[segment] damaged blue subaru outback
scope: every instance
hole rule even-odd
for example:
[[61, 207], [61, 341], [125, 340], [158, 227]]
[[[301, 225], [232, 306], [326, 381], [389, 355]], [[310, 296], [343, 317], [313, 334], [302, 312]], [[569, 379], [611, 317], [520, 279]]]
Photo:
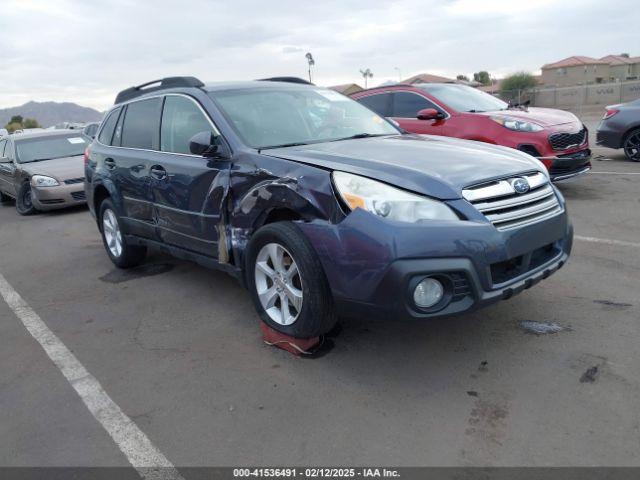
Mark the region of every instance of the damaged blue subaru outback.
[[544, 166], [530, 155], [508, 148], [452, 138], [409, 134], [362, 105], [334, 91], [290, 77], [206, 85], [194, 77], [173, 77], [121, 91], [85, 154], [86, 195], [109, 257], [117, 267], [126, 268], [141, 264], [149, 247], [233, 274], [248, 289], [261, 319], [277, 331], [303, 339], [330, 331], [338, 316], [382, 316], [388, 319], [425, 318], [464, 313], [520, 293], [561, 268], [570, 255], [573, 233], [562, 195], [550, 182]]

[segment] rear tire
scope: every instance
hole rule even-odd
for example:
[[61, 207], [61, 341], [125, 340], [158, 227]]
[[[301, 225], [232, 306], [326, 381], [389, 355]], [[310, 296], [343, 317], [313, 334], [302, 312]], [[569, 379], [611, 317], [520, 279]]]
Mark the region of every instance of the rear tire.
[[37, 210], [34, 206], [32, 200], [32, 194], [31, 185], [27, 182], [23, 183], [18, 192], [16, 199], [16, 209], [19, 214], [25, 216], [36, 214]]
[[98, 217], [99, 221], [99, 226], [106, 252], [113, 263], [119, 268], [130, 268], [140, 264], [145, 260], [147, 249], [143, 246], [138, 246], [127, 243], [126, 238], [123, 233], [121, 221], [118, 216], [115, 208], [111, 199], [107, 198], [100, 204]]
[[245, 273], [247, 285], [260, 318], [273, 329], [288, 335], [299, 338], [308, 338], [325, 334], [335, 325], [337, 318], [330, 288], [321, 264], [315, 251], [299, 228], [290, 222], [278, 222], [261, 227], [252, 237], [246, 249]]
[[626, 157], [631, 161], [640, 162], [640, 127], [630, 132], [625, 138], [623, 145], [624, 152]]

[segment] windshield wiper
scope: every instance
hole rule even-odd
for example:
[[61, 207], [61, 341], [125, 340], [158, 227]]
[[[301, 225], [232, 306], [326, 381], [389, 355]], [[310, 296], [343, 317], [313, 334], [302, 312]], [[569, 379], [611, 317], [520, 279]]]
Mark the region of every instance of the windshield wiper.
[[287, 143], [262, 147], [258, 150], [270, 149], [281, 148], [299, 146], [307, 145], [310, 143], [302, 142], [290, 142], [292, 143]]
[[81, 156], [84, 154], [82, 153], [78, 153], [80, 154], [75, 154], [59, 156], [55, 157], [43, 158], [39, 158], [23, 162], [19, 162], [22, 163], [31, 163], [44, 161], [57, 159], [73, 157]]
[[394, 135], [392, 134], [381, 134], [361, 133], [357, 133], [359, 134], [352, 135], [347, 137], [335, 139], [336, 140], [330, 140], [333, 142], [345, 140], [356, 139], [367, 138], [383, 136]]

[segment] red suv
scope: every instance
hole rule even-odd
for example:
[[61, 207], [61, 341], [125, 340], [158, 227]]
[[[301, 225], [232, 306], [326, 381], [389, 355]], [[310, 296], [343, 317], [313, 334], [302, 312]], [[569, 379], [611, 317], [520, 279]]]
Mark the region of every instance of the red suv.
[[591, 168], [587, 129], [574, 114], [560, 110], [540, 108], [514, 107], [493, 96], [472, 87], [456, 84], [425, 84], [405, 85], [400, 84], [370, 89], [353, 94], [353, 98], [383, 116], [392, 118], [404, 129], [412, 133], [448, 136], [491, 143], [518, 149], [539, 159], [547, 168], [553, 181], [563, 180], [586, 172]]

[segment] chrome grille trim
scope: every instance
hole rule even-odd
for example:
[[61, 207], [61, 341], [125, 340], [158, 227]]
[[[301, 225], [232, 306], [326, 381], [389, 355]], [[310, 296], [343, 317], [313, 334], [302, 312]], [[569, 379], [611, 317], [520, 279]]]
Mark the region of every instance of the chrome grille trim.
[[[463, 197], [467, 200], [495, 226], [500, 231], [509, 230], [542, 221], [561, 213], [563, 209], [546, 175], [540, 172], [535, 172], [508, 179], [504, 179], [467, 188], [462, 191]], [[526, 178], [530, 186], [530, 192], [523, 194], [516, 193], [511, 182], [516, 178]]]
[[[509, 196], [515, 193], [513, 188], [506, 178], [505, 179], [466, 188], [462, 192], [464, 198], [472, 203], [476, 201], [503, 196]], [[548, 183], [548, 178], [543, 172], [535, 172], [521, 175], [521, 177], [526, 178], [529, 183], [531, 190], [533, 190], [544, 184]]]

